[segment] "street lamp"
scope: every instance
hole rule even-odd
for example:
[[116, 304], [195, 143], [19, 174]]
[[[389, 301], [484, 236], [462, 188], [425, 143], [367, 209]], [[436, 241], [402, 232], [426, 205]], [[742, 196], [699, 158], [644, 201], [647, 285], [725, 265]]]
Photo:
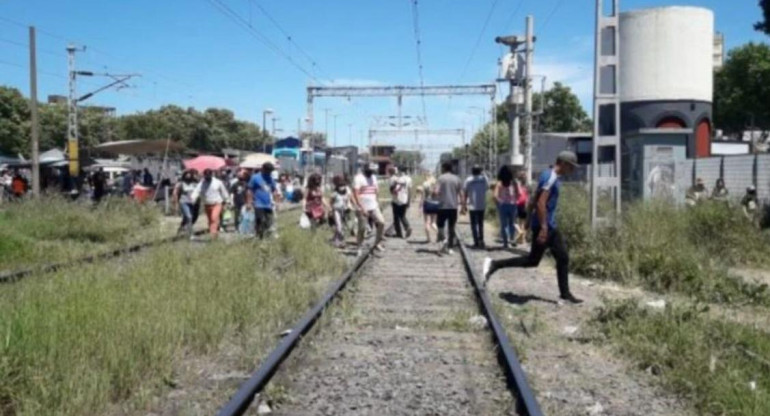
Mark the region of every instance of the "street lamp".
[[[267, 117], [267, 115], [273, 115], [274, 111], [273, 110], [268, 108], [268, 109], [263, 110], [262, 114], [263, 116], [263, 121], [262, 126], [264, 135], [268, 136], [270, 135], [267, 129], [266, 123]], [[263, 154], [266, 150], [266, 140], [264, 140], [263, 143]]]

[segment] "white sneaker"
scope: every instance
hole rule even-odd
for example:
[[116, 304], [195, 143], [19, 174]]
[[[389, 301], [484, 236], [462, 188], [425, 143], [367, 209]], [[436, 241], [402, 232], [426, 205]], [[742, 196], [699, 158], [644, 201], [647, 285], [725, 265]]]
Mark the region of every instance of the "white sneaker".
[[486, 286], [488, 280], [489, 280], [492, 264], [492, 259], [488, 257], [484, 260], [482, 271], [482, 277], [484, 286]]
[[384, 252], [385, 250], [384, 246], [381, 244], [379, 244], [374, 247], [374, 250], [380, 252]]
[[449, 255], [454, 255], [455, 253], [453, 249], [449, 249], [445, 251], [447, 252], [446, 253]]

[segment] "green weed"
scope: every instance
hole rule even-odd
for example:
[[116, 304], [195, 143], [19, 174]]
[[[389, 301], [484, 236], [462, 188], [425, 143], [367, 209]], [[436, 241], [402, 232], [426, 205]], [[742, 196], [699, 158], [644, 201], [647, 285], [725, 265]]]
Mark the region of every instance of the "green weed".
[[28, 200], [18, 203], [4, 205], [0, 214], [0, 269], [17, 268], [43, 262], [64, 261], [145, 239], [157, 237], [159, 212], [150, 206], [140, 205], [123, 198], [110, 198], [95, 206], [58, 197], [46, 197], [39, 200]]
[[598, 310], [593, 320], [594, 326], [625, 355], [630, 356], [639, 368], [660, 376], [665, 386], [693, 403], [698, 414], [721, 415], [766, 415], [770, 406], [770, 340], [770, 335], [752, 328], [730, 322], [714, 321], [703, 316], [705, 310], [699, 306], [679, 307], [668, 306], [665, 311], [653, 311], [640, 307], [635, 299], [609, 303]]
[[675, 291], [692, 295], [699, 299], [714, 302], [744, 302], [770, 305], [770, 296], [766, 287], [750, 284], [728, 274], [727, 268], [736, 265], [767, 265], [770, 253], [770, 240], [767, 235], [756, 229], [735, 209], [723, 204], [709, 203], [685, 210], [663, 202], [637, 202], [626, 205], [621, 218], [612, 225], [598, 230], [591, 230], [588, 215], [588, 196], [582, 189], [564, 186], [563, 199], [558, 215], [558, 223], [570, 249], [572, 270], [582, 275], [623, 282], [638, 283], [648, 289], [661, 292]]
[[68, 415], [101, 414], [111, 402], [138, 406], [174, 380], [175, 365], [185, 356], [198, 356], [215, 352], [224, 341], [238, 344], [244, 353], [238, 360], [246, 372], [254, 368], [254, 357], [263, 356], [276, 342], [275, 335], [290, 326], [315, 300], [325, 280], [319, 277], [340, 274], [344, 264], [326, 242], [327, 233], [314, 234], [285, 226], [278, 241], [265, 244], [250, 242], [228, 245], [217, 242], [209, 244], [185, 243], [164, 246], [121, 263], [106, 263], [69, 270], [7, 286], [0, 294], [3, 312], [0, 316], [0, 414], [29, 415]]

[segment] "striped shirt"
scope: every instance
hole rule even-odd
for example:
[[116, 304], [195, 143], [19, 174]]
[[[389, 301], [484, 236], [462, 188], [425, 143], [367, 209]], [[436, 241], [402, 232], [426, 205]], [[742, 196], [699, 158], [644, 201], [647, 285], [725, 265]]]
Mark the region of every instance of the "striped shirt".
[[362, 174], [357, 174], [354, 180], [354, 189], [358, 194], [358, 198], [362, 207], [366, 211], [372, 211], [378, 209], [379, 206], [378, 201], [378, 183], [375, 175], [368, 177]]

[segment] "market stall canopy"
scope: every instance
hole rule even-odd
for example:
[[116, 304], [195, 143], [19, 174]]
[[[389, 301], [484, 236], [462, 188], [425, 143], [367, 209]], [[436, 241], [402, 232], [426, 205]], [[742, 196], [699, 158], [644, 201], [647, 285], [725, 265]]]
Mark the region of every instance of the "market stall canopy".
[[172, 152], [178, 151], [184, 149], [184, 145], [178, 142], [167, 140], [128, 140], [124, 141], [119, 141], [103, 143], [94, 147], [94, 150], [106, 152], [114, 154], [133, 155], [137, 155], [157, 153], [163, 153], [167, 151]]
[[226, 166], [226, 162], [223, 158], [215, 156], [198, 156], [196, 158], [184, 161], [185, 169], [198, 171], [200, 173], [207, 169], [218, 170]]
[[39, 161], [41, 165], [53, 165], [57, 164], [68, 161], [65, 155], [64, 151], [55, 148], [46, 151], [39, 154]]
[[23, 161], [20, 158], [11, 156], [1, 155], [0, 156], [0, 166], [5, 165], [13, 166], [18, 164]]
[[241, 168], [252, 169], [260, 169], [264, 163], [272, 163], [276, 167], [278, 167], [279, 163], [277, 159], [269, 154], [261, 153], [255, 153], [248, 155], [240, 165]]

